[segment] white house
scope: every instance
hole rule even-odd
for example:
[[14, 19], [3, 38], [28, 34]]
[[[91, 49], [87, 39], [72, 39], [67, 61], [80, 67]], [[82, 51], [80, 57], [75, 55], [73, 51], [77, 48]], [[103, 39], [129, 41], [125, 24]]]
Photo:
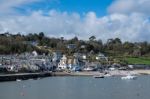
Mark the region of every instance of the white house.
[[67, 67], [67, 58], [64, 54], [62, 58], [61, 58], [59, 63], [58, 64], [58, 69], [66, 69]]
[[82, 53], [74, 53], [74, 57], [79, 59], [86, 60], [87, 59], [87, 55]]
[[10, 71], [16, 71], [17, 69], [15, 65], [9, 65], [8, 67], [7, 65], [7, 70]]
[[75, 49], [76, 48], [76, 44], [68, 44], [67, 47], [69, 49]]
[[33, 51], [32, 54], [35, 58], [36, 57], [38, 56], [38, 53], [35, 51]]
[[30, 65], [28, 68], [28, 69], [32, 70], [36, 70], [35, 71], [40, 69], [38, 66], [31, 64]]
[[82, 55], [83, 60], [84, 59], [87, 59], [86, 55]]
[[103, 60], [107, 61], [108, 59], [103, 53], [99, 53], [96, 57], [96, 60]]

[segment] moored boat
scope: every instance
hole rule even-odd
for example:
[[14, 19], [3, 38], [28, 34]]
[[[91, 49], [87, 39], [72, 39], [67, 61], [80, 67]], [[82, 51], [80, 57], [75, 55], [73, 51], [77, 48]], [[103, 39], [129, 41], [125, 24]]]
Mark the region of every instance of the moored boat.
[[106, 74], [103, 76], [108, 77], [113, 76], [110, 74]]
[[104, 76], [102, 75], [95, 75], [92, 77], [97, 78], [104, 78]]
[[124, 77], [121, 77], [121, 79], [125, 80], [136, 79], [138, 77], [136, 76], [128, 75]]
[[16, 79], [17, 82], [20, 82], [22, 80], [20, 79]]

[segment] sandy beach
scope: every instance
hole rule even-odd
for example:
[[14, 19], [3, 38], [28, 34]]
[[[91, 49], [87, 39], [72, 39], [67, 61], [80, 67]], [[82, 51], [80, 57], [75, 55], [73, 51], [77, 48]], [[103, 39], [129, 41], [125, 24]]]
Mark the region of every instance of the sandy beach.
[[149, 75], [150, 74], [150, 70], [134, 70], [132, 71], [138, 74], [145, 74]]
[[[150, 70], [131, 70], [133, 71], [128, 70], [124, 71], [125, 70], [115, 70], [113, 71], [108, 71], [108, 75], [109, 74], [112, 76], [119, 76], [130, 75], [128, 74], [133, 75], [149, 75], [150, 74]], [[71, 73], [65, 72], [57, 72], [53, 73], [53, 76], [89, 76], [98, 75], [102, 75], [105, 73], [101, 73], [97, 71], [87, 71], [89, 72], [85, 71], [81, 71], [83, 72], [69, 72]]]

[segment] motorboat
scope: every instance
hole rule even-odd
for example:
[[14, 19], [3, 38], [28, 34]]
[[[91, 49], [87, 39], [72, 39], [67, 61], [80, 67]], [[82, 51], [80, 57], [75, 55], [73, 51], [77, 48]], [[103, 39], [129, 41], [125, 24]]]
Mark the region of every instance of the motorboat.
[[126, 80], [135, 79], [138, 77], [136, 76], [128, 75], [120, 78], [123, 80]]
[[97, 78], [104, 78], [104, 75], [95, 75], [92, 77]]
[[20, 82], [22, 80], [20, 79], [16, 79], [17, 82]]
[[106, 74], [103, 76], [108, 77], [113, 76], [110, 74]]

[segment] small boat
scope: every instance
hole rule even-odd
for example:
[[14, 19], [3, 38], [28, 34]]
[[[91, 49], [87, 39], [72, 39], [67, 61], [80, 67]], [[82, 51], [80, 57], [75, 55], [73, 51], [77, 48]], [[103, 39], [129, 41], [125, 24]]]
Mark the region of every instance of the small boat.
[[121, 77], [122, 80], [126, 80], [135, 79], [138, 77], [136, 76], [128, 75], [124, 77]]
[[97, 78], [104, 78], [104, 76], [102, 75], [95, 75], [92, 77]]
[[106, 74], [103, 76], [108, 77], [113, 76], [110, 74]]
[[16, 81], [20, 82], [22, 80], [20, 79], [16, 79]]

